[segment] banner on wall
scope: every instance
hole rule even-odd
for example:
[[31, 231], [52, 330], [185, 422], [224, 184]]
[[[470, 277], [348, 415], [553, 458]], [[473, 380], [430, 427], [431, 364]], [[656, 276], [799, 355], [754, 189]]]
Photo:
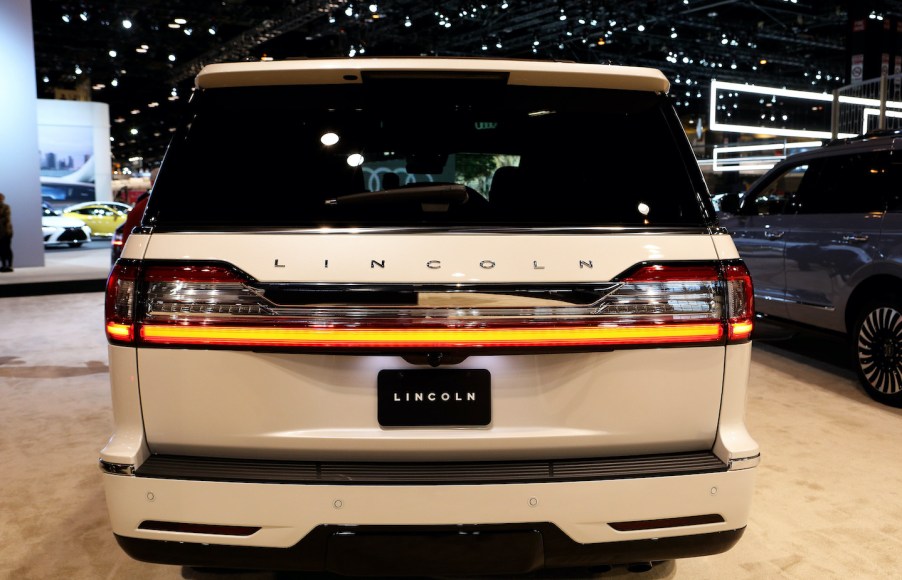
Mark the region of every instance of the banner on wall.
[[40, 152], [40, 175], [42, 200], [56, 208], [96, 199], [93, 127], [80, 126], [38, 125], [38, 144]]
[[851, 58], [851, 78], [852, 84], [857, 84], [862, 82], [863, 78], [864, 54], [853, 54]]

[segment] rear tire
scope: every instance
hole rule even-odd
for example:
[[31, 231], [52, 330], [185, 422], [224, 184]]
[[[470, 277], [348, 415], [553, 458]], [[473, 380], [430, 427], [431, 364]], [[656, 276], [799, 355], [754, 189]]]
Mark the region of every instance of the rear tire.
[[881, 296], [869, 302], [859, 313], [854, 324], [852, 338], [857, 374], [866, 393], [874, 400], [893, 407], [902, 407], [902, 301], [892, 296]]

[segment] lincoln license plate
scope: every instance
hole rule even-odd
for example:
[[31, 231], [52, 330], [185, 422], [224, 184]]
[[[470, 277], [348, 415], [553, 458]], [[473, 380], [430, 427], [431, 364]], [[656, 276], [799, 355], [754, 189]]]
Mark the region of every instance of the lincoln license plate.
[[380, 425], [394, 427], [427, 426], [487, 426], [491, 421], [490, 371], [481, 369], [418, 369], [414, 370], [383, 370], [379, 372], [377, 384], [378, 394], [378, 420]]

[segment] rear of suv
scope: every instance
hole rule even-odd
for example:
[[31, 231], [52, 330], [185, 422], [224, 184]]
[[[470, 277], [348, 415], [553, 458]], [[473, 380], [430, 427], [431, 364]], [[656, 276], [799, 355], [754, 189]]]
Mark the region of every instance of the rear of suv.
[[182, 565], [320, 571], [352, 575], [517, 574], [539, 569], [630, 564], [722, 553], [737, 543], [747, 524], [759, 449], [744, 424], [754, 307], [752, 281], [729, 236], [719, 227], [700, 171], [667, 94], [669, 83], [657, 70], [571, 63], [467, 58], [399, 58], [391, 59], [323, 59], [207, 65], [197, 76], [190, 118], [171, 142], [139, 228], [129, 238], [107, 281], [106, 314], [115, 427], [100, 459], [113, 533], [124, 550], [138, 560]]
[[890, 130], [839, 141], [787, 158], [754, 183], [731, 213], [721, 216], [721, 224], [728, 228], [755, 281], [756, 307], [760, 314], [777, 323], [803, 326], [844, 335], [848, 339], [853, 363], [864, 391], [876, 401], [902, 408], [902, 134]]

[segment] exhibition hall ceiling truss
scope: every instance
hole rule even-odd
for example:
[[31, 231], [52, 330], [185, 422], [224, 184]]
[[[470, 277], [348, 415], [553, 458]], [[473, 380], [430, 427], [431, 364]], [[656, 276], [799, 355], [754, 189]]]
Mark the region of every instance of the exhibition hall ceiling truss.
[[193, 76], [205, 63], [251, 59], [332, 56], [444, 55], [534, 58], [648, 66], [662, 69], [672, 81], [679, 112], [688, 116], [707, 116], [710, 79], [827, 92], [850, 83], [850, 9], [859, 17], [894, 25], [902, 14], [902, 1], [848, 2], [802, 0], [661, 0], [657, 1], [601, 0], [445, 0], [438, 2], [387, 0], [379, 2], [323, 1], [223, 0], [207, 3], [175, 2], [171, 0], [32, 0], [38, 98], [76, 97], [110, 103], [114, 161], [146, 167], [158, 163], [168, 144], [174, 117], [180, 113], [191, 91]]

